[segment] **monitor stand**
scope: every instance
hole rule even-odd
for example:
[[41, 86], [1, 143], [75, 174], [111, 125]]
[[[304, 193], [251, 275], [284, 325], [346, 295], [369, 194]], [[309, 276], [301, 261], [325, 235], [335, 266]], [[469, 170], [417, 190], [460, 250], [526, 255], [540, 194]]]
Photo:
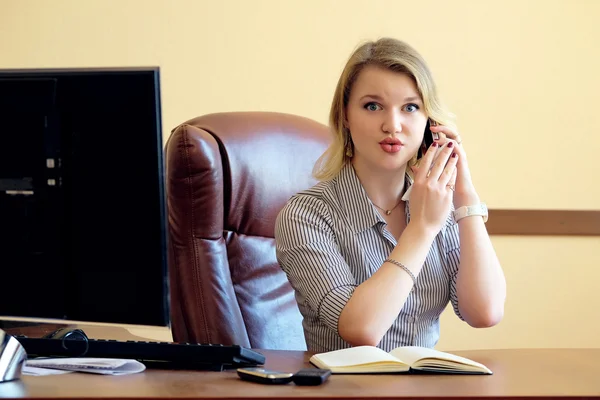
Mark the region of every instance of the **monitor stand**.
[[6, 333], [2, 330], [0, 330], [0, 383], [17, 380], [21, 378], [22, 369], [27, 357], [26, 351], [20, 343], [14, 338]]

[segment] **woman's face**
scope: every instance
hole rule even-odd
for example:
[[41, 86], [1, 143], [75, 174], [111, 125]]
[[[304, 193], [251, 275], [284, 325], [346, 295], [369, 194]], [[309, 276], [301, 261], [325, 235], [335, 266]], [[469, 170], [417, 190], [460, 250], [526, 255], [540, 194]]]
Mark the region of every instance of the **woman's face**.
[[390, 171], [404, 169], [407, 163], [417, 152], [422, 142], [427, 121], [427, 117], [423, 109], [423, 103], [419, 95], [416, 85], [408, 75], [395, 72], [375, 66], [367, 66], [360, 73], [353, 85], [346, 110], [347, 120], [346, 124], [354, 144], [354, 154], [353, 161], [354, 165], [373, 169]]

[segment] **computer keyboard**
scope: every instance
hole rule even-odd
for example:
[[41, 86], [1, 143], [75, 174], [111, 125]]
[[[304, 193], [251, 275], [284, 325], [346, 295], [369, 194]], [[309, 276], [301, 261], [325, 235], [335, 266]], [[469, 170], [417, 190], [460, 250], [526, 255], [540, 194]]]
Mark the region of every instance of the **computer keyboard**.
[[24, 336], [14, 336], [23, 345], [29, 358], [42, 357], [85, 357], [108, 358], [135, 359], [145, 364], [149, 368], [180, 369], [189, 369], [218, 371], [227, 369], [256, 366], [264, 364], [265, 356], [255, 351], [236, 345], [174, 343], [164, 342], [123, 341], [111, 340], [62, 338], [64, 339], [32, 338]]

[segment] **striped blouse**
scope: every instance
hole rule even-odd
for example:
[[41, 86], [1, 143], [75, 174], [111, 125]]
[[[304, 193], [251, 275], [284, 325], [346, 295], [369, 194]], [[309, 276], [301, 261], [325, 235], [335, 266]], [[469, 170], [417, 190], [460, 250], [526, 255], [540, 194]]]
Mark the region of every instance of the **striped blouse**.
[[[303, 326], [307, 346], [310, 351], [321, 352], [350, 347], [338, 334], [338, 320], [342, 310], [352, 295], [355, 288], [375, 273], [396, 246], [397, 241], [386, 229], [386, 223], [366, 194], [351, 164], [346, 164], [335, 179], [320, 183], [292, 197], [278, 215], [275, 228], [276, 250], [277, 259], [294, 289], [297, 302], [303, 318]], [[421, 271], [412, 290], [398, 316], [379, 344], [380, 348], [389, 351], [396, 347], [410, 345], [434, 347], [439, 339], [439, 317], [450, 300], [458, 317], [462, 319], [459, 313], [456, 289], [456, 280], [460, 256], [458, 226], [449, 215], [445, 224], [434, 240]], [[406, 208], [406, 222], [410, 222], [410, 192], [412, 181], [407, 174]]]

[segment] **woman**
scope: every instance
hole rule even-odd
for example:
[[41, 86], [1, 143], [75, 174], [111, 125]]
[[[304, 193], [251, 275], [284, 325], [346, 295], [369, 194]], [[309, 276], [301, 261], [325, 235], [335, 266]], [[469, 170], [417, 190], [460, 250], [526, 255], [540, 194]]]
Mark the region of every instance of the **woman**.
[[[360, 345], [377, 346], [387, 351], [402, 345], [434, 347], [439, 338], [439, 316], [450, 301], [457, 316], [473, 327], [491, 327], [502, 319], [506, 292], [505, 279], [484, 224], [488, 214], [472, 183], [466, 155], [449, 113], [441, 106], [430, 71], [421, 56], [407, 44], [394, 39], [385, 38], [359, 46], [350, 57], [338, 82], [329, 115], [334, 141], [315, 166], [317, 185], [292, 197], [277, 218], [275, 235], [278, 261], [294, 289], [300, 310], [304, 317], [303, 324], [308, 350], [320, 352]], [[430, 134], [435, 140], [430, 146], [424, 145]]]

